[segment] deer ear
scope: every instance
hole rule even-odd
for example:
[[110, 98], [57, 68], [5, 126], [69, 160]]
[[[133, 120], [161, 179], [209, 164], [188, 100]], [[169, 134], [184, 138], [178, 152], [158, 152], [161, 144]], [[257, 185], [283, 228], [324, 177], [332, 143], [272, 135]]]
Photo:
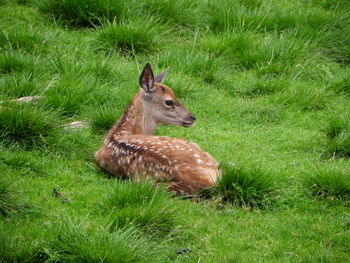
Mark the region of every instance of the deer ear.
[[140, 86], [144, 89], [145, 92], [150, 93], [154, 91], [155, 90], [154, 85], [154, 76], [151, 67], [152, 66], [148, 63], [147, 63], [144, 68], [139, 78], [139, 82]]
[[170, 69], [167, 69], [155, 77], [154, 81], [158, 83], [163, 83], [164, 80], [169, 70]]

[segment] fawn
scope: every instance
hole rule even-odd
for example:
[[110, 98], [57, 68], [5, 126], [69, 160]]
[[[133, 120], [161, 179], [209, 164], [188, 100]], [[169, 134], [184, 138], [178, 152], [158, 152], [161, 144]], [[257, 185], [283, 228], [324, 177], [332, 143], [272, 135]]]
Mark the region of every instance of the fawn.
[[199, 146], [182, 139], [153, 135], [158, 123], [171, 124], [186, 127], [190, 127], [197, 119], [179, 102], [170, 88], [162, 83], [168, 71], [165, 71], [154, 77], [150, 64], [147, 63], [139, 77], [140, 89], [127, 108], [124, 114], [110, 130], [101, 149], [95, 153], [95, 163], [102, 169], [113, 175], [126, 178], [137, 179], [141, 176], [148, 178], [153, 178], [157, 181], [170, 182], [168, 188], [180, 195], [196, 195], [200, 189], [214, 186], [219, 174], [218, 163], [211, 155], [201, 150]]

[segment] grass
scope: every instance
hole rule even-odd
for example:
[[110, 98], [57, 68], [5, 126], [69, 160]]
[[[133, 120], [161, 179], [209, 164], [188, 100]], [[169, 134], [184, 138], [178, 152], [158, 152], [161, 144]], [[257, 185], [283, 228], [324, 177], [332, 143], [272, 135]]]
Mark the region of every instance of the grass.
[[13, 99], [22, 97], [27, 96], [33, 96], [37, 94], [38, 94], [39, 90], [36, 83], [32, 80], [32, 76], [31, 74], [23, 73], [15, 73], [7, 76], [3, 78], [3, 82], [0, 85], [2, 92], [3, 96], [6, 98], [13, 98]]
[[179, 212], [171, 199], [169, 194], [164, 191], [161, 187], [157, 187], [151, 182], [144, 181], [146, 182], [136, 183], [124, 182], [120, 184], [117, 184], [111, 193], [103, 203], [103, 209], [107, 211], [112, 211], [110, 215], [114, 216], [113, 228], [118, 227], [123, 227], [133, 225], [142, 229], [154, 235], [164, 235], [168, 233], [178, 225], [180, 225], [179, 220]]
[[46, 113], [37, 109], [26, 106], [11, 104], [1, 107], [0, 114], [0, 138], [5, 145], [19, 146], [25, 148], [31, 148], [44, 145], [45, 141], [48, 137], [54, 137], [57, 129], [58, 129], [58, 123], [50, 113]]
[[334, 169], [328, 169], [317, 169], [305, 178], [305, 184], [310, 193], [316, 196], [319, 196], [323, 198], [333, 199], [337, 199], [343, 201], [349, 201], [350, 195], [350, 179], [349, 174], [343, 171]]
[[90, 27], [94, 25], [99, 24], [105, 20], [109, 20], [118, 19], [122, 16], [123, 10], [123, 4], [113, 1], [109, 0], [93, 1], [95, 0], [84, 1], [76, 0], [72, 1], [62, 0], [46, 0], [44, 1], [34, 1], [35, 5], [39, 8], [40, 11], [51, 16], [54, 20], [59, 21], [63, 23], [72, 27]]
[[46, 174], [46, 170], [47, 170], [44, 164], [40, 159], [36, 158], [31, 154], [26, 152], [18, 151], [14, 151], [13, 153], [9, 153], [5, 154], [4, 153], [0, 154], [0, 160], [2, 165], [5, 170], [9, 169], [11, 172], [11, 169], [15, 169], [23, 172], [23, 175], [27, 176], [30, 175], [41, 176], [45, 176]]
[[[47, 149], [56, 153], [60, 155], [73, 158], [73, 157], [77, 158], [81, 158], [92, 161], [93, 155], [92, 153], [98, 144], [98, 139], [89, 131], [79, 131], [79, 128], [75, 129], [65, 128], [60, 134], [52, 138], [48, 142]], [[87, 145], [85, 141], [95, 142], [91, 145]]]
[[76, 78], [74, 75], [67, 75], [62, 78], [61, 81], [56, 83], [48, 90], [45, 93], [46, 98], [44, 102], [47, 107], [56, 109], [58, 111], [63, 115], [72, 116], [75, 114], [79, 113], [83, 105], [93, 103], [94, 99], [92, 94], [85, 97], [84, 102], [81, 102], [81, 98], [86, 94], [89, 94], [89, 90], [91, 90], [97, 83], [93, 78], [81, 80]]
[[105, 133], [112, 127], [118, 117], [115, 112], [114, 108], [112, 107], [108, 107], [104, 106], [106, 107], [102, 107], [96, 111], [91, 112], [88, 117], [90, 120], [91, 125], [92, 129], [96, 131], [96, 132]]
[[222, 176], [216, 188], [217, 194], [227, 201], [241, 206], [252, 207], [258, 207], [267, 206], [271, 203], [273, 194], [276, 190], [276, 183], [268, 171], [265, 171], [260, 168], [246, 168], [238, 167], [222, 164], [221, 166]]
[[173, 67], [185, 74], [191, 74], [195, 76], [203, 79], [206, 83], [211, 83], [218, 78], [218, 74], [220, 70], [220, 59], [215, 57], [215, 55], [213, 54], [202, 52], [196, 52], [195, 47], [188, 46], [184, 48], [177, 45], [175, 46], [171, 46], [167, 52], [159, 56], [158, 63], [160, 67]]
[[27, 263], [36, 262], [45, 262], [47, 258], [41, 250], [40, 252], [40, 247], [37, 246], [32, 242], [28, 240], [24, 241], [17, 238], [8, 230], [10, 229], [4, 229], [4, 227], [2, 224], [0, 231], [1, 231], [0, 240], [0, 258], [2, 262], [23, 262]]
[[2, 175], [4, 176], [0, 178], [0, 214], [3, 216], [8, 216], [14, 213], [23, 209], [23, 205], [17, 196], [19, 191], [18, 191], [16, 182], [7, 175], [8, 176]]
[[229, 60], [234, 63], [234, 66], [240, 68], [248, 70], [254, 68], [259, 68], [259, 74], [261, 70], [267, 74], [272, 74], [277, 75], [285, 73], [286, 68], [290, 68], [290, 65], [294, 65], [298, 63], [303, 63], [307, 58], [306, 54], [311, 52], [308, 48], [306, 41], [295, 39], [290, 39], [284, 35], [273, 35], [268, 37], [250, 32], [236, 32], [234, 31], [222, 36], [216, 33], [214, 37], [202, 40], [202, 44], [203, 48], [215, 54], [223, 54]]
[[69, 221], [63, 223], [57, 231], [57, 239], [53, 240], [49, 245], [49, 250], [50, 258], [47, 262], [102, 262], [144, 262], [152, 252], [149, 242], [147, 246], [147, 240], [140, 238], [134, 229], [122, 229], [109, 233], [107, 229], [99, 229], [99, 231], [93, 231], [86, 229], [82, 223], [78, 224]]
[[330, 28], [325, 33], [323, 37], [321, 37], [320, 44], [324, 49], [324, 53], [336, 60], [338, 63], [345, 64], [349, 64], [350, 59], [349, 54], [349, 47], [347, 44], [348, 39], [347, 36], [343, 37], [343, 34], [349, 30], [349, 28], [347, 25], [350, 18], [348, 14], [344, 14], [338, 18]]
[[252, 98], [260, 96], [269, 95], [275, 94], [275, 93], [279, 94], [285, 90], [287, 90], [291, 85], [291, 81], [283, 77], [270, 78], [270, 77], [259, 77], [254, 74], [247, 74], [243, 73], [243, 74], [238, 75], [233, 79], [224, 81], [222, 84], [225, 89], [232, 94], [236, 94], [245, 97]]
[[[346, 0], [295, 1], [259, 0], [182, 1], [164, 0], [136, 1], [88, 0], [43, 0], [0, 1], [0, 192], [0, 230], [0, 261], [9, 262], [294, 262], [347, 262], [349, 257], [349, 148], [349, 6]], [[189, 128], [160, 125], [156, 135], [185, 138], [196, 143], [222, 164], [223, 175], [212, 197], [205, 199], [177, 199], [164, 189], [149, 182], [131, 182], [109, 177], [93, 164], [94, 152], [99, 148], [108, 130], [119, 117], [138, 90], [138, 77], [146, 62], [151, 63], [155, 75], [170, 67], [165, 83], [172, 88], [180, 101], [196, 116], [197, 123]], [[44, 96], [41, 100], [30, 103], [16, 103], [11, 100], [24, 96]], [[74, 122], [84, 123], [83, 127], [71, 128]]]
[[164, 5], [164, 2], [160, 0], [153, 0], [151, 1], [143, 1], [141, 12], [149, 14], [155, 17], [163, 23], [167, 24], [171, 24], [177, 27], [193, 27], [201, 23], [202, 21], [196, 17], [198, 15], [196, 5], [196, 3], [191, 3], [182, 0], [178, 1], [172, 0], [167, 1], [166, 5]]
[[7, 49], [19, 50], [23, 50], [27, 52], [32, 52], [39, 48], [41, 46], [45, 44], [45, 41], [38, 33], [34, 32], [29, 32], [22, 30], [24, 31], [14, 32], [9, 31], [11, 32], [1, 31], [0, 34], [0, 46], [2, 46], [6, 48]]
[[157, 0], [147, 1], [130, 1], [126, 3], [117, 2], [109, 0], [102, 0], [96, 1], [92, 0], [86, 1], [76, 0], [72, 1], [60, 0], [46, 0], [44, 1], [34, 1], [35, 5], [39, 8], [41, 12], [48, 15], [56, 21], [58, 21], [62, 24], [72, 27], [90, 27], [102, 24], [108, 21], [121, 21], [125, 18], [143, 16], [154, 17], [162, 23], [173, 25], [177, 27], [190, 27], [192, 28], [198, 24], [198, 20], [194, 17], [197, 13], [196, 4], [181, 0], [181, 1], [168, 0], [166, 5], [161, 1]]
[[346, 157], [350, 157], [350, 131], [349, 120], [348, 116], [342, 115], [334, 116], [329, 117], [328, 122], [327, 120], [327, 125], [324, 129], [327, 137], [326, 156]]
[[162, 36], [160, 32], [156, 28], [156, 24], [151, 22], [146, 22], [142, 19], [139, 20], [127, 21], [107, 23], [101, 28], [97, 29], [96, 33], [95, 44], [98, 50], [103, 50], [109, 52], [118, 52], [127, 56], [133, 55], [135, 53], [146, 53], [155, 52], [157, 49], [157, 47], [161, 41]]
[[18, 72], [22, 71], [28, 67], [29, 67], [29, 63], [24, 59], [22, 59], [12, 55], [11, 53], [2, 53], [0, 57], [0, 73], [2, 74], [6, 74], [14, 72]]
[[347, 95], [350, 93], [350, 87], [349, 83], [350, 83], [349, 79], [349, 75], [347, 71], [343, 72], [338, 76], [335, 76], [334, 79], [331, 80], [330, 84], [330, 88], [334, 90], [338, 93], [342, 94]]
[[284, 104], [295, 105], [299, 108], [303, 110], [319, 110], [326, 107], [328, 102], [331, 95], [329, 91], [324, 87], [320, 87], [312, 86], [311, 82], [307, 85], [304, 83], [300, 83], [299, 86], [294, 86], [293, 84], [289, 87], [282, 91], [279, 95], [277, 99], [280, 103]]

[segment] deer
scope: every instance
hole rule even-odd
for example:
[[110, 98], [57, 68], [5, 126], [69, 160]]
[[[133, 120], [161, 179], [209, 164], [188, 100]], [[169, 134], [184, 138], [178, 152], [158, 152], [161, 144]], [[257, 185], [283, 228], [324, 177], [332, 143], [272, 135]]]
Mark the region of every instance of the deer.
[[163, 83], [168, 70], [166, 70], [154, 77], [151, 65], [147, 62], [139, 78], [140, 89], [132, 100], [122, 116], [109, 131], [102, 146], [95, 154], [95, 162], [98, 167], [110, 174], [120, 178], [138, 180], [143, 177], [147, 179], [150, 178], [158, 182], [168, 183], [167, 189], [180, 196], [197, 196], [202, 189], [214, 187], [220, 174], [217, 161], [208, 153], [204, 151], [196, 144], [181, 138], [175, 138], [154, 135], [158, 123], [180, 126], [187, 128], [193, 125], [196, 120], [195, 116], [178, 101], [172, 89]]

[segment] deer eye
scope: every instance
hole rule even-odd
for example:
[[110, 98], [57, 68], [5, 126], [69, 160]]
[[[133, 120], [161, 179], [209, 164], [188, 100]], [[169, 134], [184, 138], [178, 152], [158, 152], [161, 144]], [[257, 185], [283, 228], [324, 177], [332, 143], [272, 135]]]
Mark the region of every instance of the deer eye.
[[171, 100], [166, 100], [165, 103], [167, 106], [173, 106], [173, 101]]

